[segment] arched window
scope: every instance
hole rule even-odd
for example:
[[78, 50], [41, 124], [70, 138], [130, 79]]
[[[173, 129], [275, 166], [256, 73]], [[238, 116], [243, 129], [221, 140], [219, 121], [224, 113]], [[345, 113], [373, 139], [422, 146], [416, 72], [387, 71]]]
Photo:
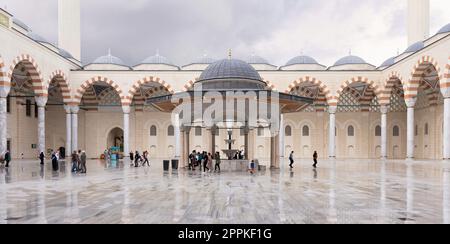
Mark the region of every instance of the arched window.
[[349, 137], [353, 137], [355, 133], [354, 131], [354, 127], [350, 125], [349, 127], [348, 125], [348, 135]]
[[174, 136], [174, 128], [171, 124], [168, 128], [167, 133], [168, 136]]
[[375, 135], [376, 137], [380, 137], [381, 135], [381, 126], [376, 126], [375, 131]]
[[157, 136], [157, 129], [155, 125], [152, 125], [150, 129], [150, 136]]
[[425, 125], [424, 133], [425, 135], [429, 135], [429, 126], [427, 122]]
[[263, 136], [264, 134], [264, 127], [260, 126], [259, 128], [258, 126], [258, 134], [257, 132], [258, 136]]
[[290, 126], [286, 126], [285, 129], [285, 136], [290, 137], [288, 136], [292, 136], [292, 127]]
[[393, 135], [394, 137], [398, 137], [400, 135], [400, 131], [398, 126], [396, 124], [393, 128]]
[[202, 136], [202, 128], [198, 126], [199, 127], [195, 127], [195, 136]]
[[303, 125], [302, 132], [302, 136], [308, 137], [310, 134], [309, 128], [306, 124], [304, 127]]

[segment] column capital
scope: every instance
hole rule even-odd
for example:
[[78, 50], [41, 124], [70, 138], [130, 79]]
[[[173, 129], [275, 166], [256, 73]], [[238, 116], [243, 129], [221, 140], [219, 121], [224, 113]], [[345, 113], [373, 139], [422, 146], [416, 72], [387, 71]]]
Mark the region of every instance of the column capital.
[[1, 98], [5, 98], [9, 95], [10, 89], [10, 87], [8, 86], [1, 86], [0, 89], [0, 96]]
[[333, 114], [335, 114], [337, 111], [337, 106], [329, 106], [328, 109], [328, 113]]
[[71, 106], [69, 105], [64, 105], [64, 109], [68, 115], [69, 114], [71, 113]]
[[123, 113], [125, 114], [129, 114], [131, 111], [131, 107], [127, 105], [128, 106], [122, 106]]
[[417, 100], [417, 97], [412, 98], [406, 99], [405, 98], [405, 102], [408, 108], [414, 108], [415, 105]]
[[450, 87], [444, 87], [446, 88], [442, 88], [440, 89], [442, 94], [444, 98], [445, 99], [446, 99], [450, 98]]
[[386, 105], [381, 105], [380, 108], [380, 113], [383, 114], [387, 114], [389, 110], [389, 107]]
[[48, 97], [40, 96], [36, 96], [35, 99], [35, 101], [38, 107], [45, 107], [47, 103], [48, 99]]
[[78, 113], [80, 109], [78, 105], [72, 105], [71, 108], [71, 112], [74, 114], [78, 114]]

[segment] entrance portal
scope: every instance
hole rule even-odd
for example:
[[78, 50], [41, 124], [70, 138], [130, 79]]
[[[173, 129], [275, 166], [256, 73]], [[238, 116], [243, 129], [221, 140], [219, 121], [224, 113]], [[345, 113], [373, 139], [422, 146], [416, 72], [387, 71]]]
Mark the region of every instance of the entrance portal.
[[123, 130], [119, 128], [113, 128], [109, 133], [107, 139], [107, 148], [116, 147], [120, 148], [120, 151], [123, 152]]

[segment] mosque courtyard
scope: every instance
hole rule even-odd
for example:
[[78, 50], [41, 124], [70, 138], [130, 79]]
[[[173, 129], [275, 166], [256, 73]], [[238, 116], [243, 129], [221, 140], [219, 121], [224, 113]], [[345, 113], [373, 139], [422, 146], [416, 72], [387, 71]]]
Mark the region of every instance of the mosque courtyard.
[[294, 169], [290, 172], [286, 162], [282, 162], [280, 170], [269, 170], [253, 175], [242, 172], [202, 173], [183, 170], [163, 172], [159, 162], [154, 161], [150, 168], [135, 168], [126, 163], [107, 163], [103, 161], [88, 161], [88, 175], [71, 174], [68, 163], [61, 162], [59, 172], [52, 172], [50, 163], [42, 167], [35, 161], [14, 161], [9, 169], [0, 168], [0, 223], [22, 224], [37, 223], [127, 223], [182, 224], [241, 224], [318, 223], [391, 223], [395, 224], [412, 223], [450, 223], [450, 164], [442, 161], [405, 161], [351, 160], [321, 161], [317, 170], [313, 170], [309, 161], [297, 162]]

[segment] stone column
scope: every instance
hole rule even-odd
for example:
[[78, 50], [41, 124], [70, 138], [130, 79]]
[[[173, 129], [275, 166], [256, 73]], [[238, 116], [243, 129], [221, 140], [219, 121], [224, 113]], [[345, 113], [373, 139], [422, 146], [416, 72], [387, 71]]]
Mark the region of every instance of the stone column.
[[414, 157], [414, 150], [415, 146], [414, 141], [415, 133], [414, 112], [414, 108], [416, 100], [417, 99], [410, 99], [405, 101], [407, 106], [407, 159], [413, 159]]
[[66, 150], [66, 157], [70, 157], [70, 156], [72, 152], [72, 130], [71, 132], [72, 128], [71, 107], [67, 105], [65, 105], [64, 108], [66, 112], [66, 146], [65, 144]]
[[214, 126], [211, 129], [211, 149], [210, 151], [214, 157], [215, 154], [215, 148], [216, 142], [217, 128], [218, 127]]
[[380, 108], [381, 116], [381, 158], [383, 159], [387, 159], [387, 118], [388, 106], [384, 105], [383, 104]]
[[335, 115], [337, 110], [337, 106], [329, 106], [328, 110], [329, 114], [329, 157], [332, 158], [336, 158], [336, 148], [335, 143], [336, 137], [335, 133], [336, 123], [336, 119]]
[[447, 160], [450, 159], [450, 88], [444, 88], [440, 90], [443, 92], [444, 100], [443, 121], [443, 158]]
[[174, 127], [175, 145], [175, 158], [179, 160], [181, 159], [181, 143], [181, 136], [180, 125], [179, 114], [176, 114], [175, 116]]
[[279, 148], [280, 138], [279, 134], [273, 134], [271, 138], [271, 158], [270, 156], [271, 163], [270, 161], [271, 168], [275, 169], [279, 169], [279, 162], [280, 158], [279, 153]]
[[285, 154], [285, 129], [284, 120], [284, 116], [282, 113], [280, 116], [280, 123], [279, 136], [280, 140], [279, 147], [279, 157], [280, 155], [281, 160], [284, 160]]
[[122, 106], [123, 112], [123, 125], [124, 137], [123, 141], [124, 149], [124, 158], [130, 157], [129, 156], [130, 151], [129, 130], [129, 124], [130, 110], [131, 112], [130, 106]]
[[189, 154], [190, 153], [186, 152], [185, 143], [185, 134], [184, 127], [182, 126], [179, 127], [180, 137], [180, 146], [181, 150], [180, 155], [180, 166], [181, 168], [185, 168], [187, 164], [187, 158]]
[[8, 92], [5, 91], [3, 86], [0, 91], [0, 154], [2, 155], [6, 152], [7, 148], [7, 98]]
[[245, 160], [249, 160], [250, 156], [249, 158], [249, 133], [250, 131], [248, 126], [247, 125], [244, 129], [244, 148], [245, 152], [244, 157]]
[[71, 122], [72, 128], [72, 151], [79, 150], [78, 145], [78, 118], [79, 106], [75, 105], [73, 106], [71, 106], [72, 118], [72, 124]]
[[190, 152], [190, 132], [191, 128], [189, 127], [185, 127], [185, 145], [187, 154], [191, 153]]
[[38, 106], [38, 145], [39, 153], [43, 151], [45, 155], [46, 150], [45, 139], [45, 107], [48, 100], [48, 97], [39, 96], [35, 97], [35, 101], [37, 106]]

